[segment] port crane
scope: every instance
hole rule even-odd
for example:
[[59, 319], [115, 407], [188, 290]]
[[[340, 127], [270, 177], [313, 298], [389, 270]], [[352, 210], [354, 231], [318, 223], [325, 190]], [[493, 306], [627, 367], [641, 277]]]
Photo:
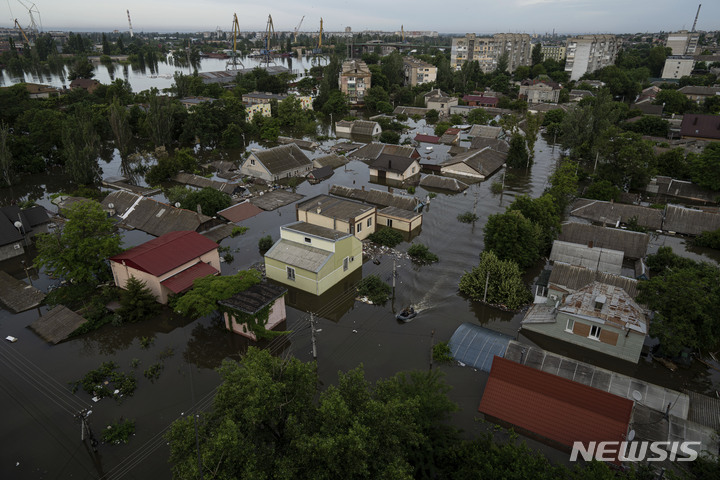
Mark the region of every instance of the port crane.
[[303, 22], [304, 18], [304, 16], [303, 16], [297, 26], [295, 27], [294, 32], [294, 42], [297, 43], [297, 38], [298, 32]]
[[263, 62], [267, 64], [273, 62], [272, 57], [271, 44], [271, 40], [274, 35], [275, 37], [275, 32], [272, 17], [271, 15], [268, 15], [266, 30], [265, 41], [265, 46], [264, 51], [261, 52], [264, 58]]
[[[23, 0], [16, 0], [27, 10], [30, 17], [30, 25], [26, 29], [29, 33], [31, 37], [37, 37], [39, 32], [42, 32], [42, 25], [40, 16], [40, 12], [35, 4], [30, 2], [26, 2]], [[36, 19], [36, 15], [37, 17], [37, 22]]]
[[234, 13], [233, 18], [232, 32], [233, 38], [233, 47], [231, 59], [227, 62], [226, 66], [226, 70], [237, 70], [238, 63], [244, 68], [242, 62], [237, 59], [237, 38], [240, 32], [239, 24], [238, 19], [236, 13]]
[[134, 35], [132, 26], [130, 14], [128, 9], [127, 11], [126, 9], [128, 21], [129, 27], [129, 34], [131, 39], [132, 39]]

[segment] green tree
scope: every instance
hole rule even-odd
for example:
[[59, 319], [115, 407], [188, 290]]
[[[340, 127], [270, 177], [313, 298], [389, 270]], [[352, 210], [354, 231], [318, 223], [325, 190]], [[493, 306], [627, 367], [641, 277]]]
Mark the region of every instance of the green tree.
[[196, 211], [199, 205], [203, 214], [209, 216], [215, 216], [217, 212], [229, 207], [231, 203], [230, 196], [213, 188], [206, 187], [200, 190], [191, 191], [181, 199], [181, 207], [190, 210]]
[[618, 201], [620, 197], [621, 191], [620, 189], [607, 180], [598, 180], [591, 183], [585, 191], [583, 197], [586, 198], [607, 201]]
[[116, 147], [122, 159], [126, 159], [130, 152], [131, 144], [133, 137], [129, 121], [130, 117], [130, 113], [124, 106], [120, 105], [119, 101], [115, 98], [109, 108], [109, 121], [114, 137]]
[[622, 123], [621, 127], [626, 130], [645, 135], [660, 137], [667, 137], [669, 132], [669, 123], [667, 120], [654, 116], [642, 116], [640, 119], [633, 122], [626, 122]]
[[464, 273], [459, 283], [459, 289], [461, 293], [476, 301], [485, 301], [490, 304], [503, 305], [511, 309], [518, 309], [532, 300], [532, 295], [523, 282], [521, 270], [516, 263], [511, 260], [500, 260], [494, 252], [486, 250], [480, 255], [480, 263], [469, 272]]
[[429, 123], [434, 123], [438, 121], [439, 117], [439, 113], [437, 110], [431, 109], [425, 112], [425, 120]]
[[38, 254], [35, 260], [35, 266], [44, 269], [50, 276], [62, 279], [72, 284], [97, 284], [110, 278], [110, 270], [107, 263], [108, 258], [121, 252], [121, 237], [117, 232], [112, 221], [107, 215], [99, 203], [92, 201], [77, 202], [63, 211], [67, 221], [61, 229], [54, 233], [42, 234], [37, 237], [37, 246]]
[[347, 98], [343, 93], [338, 90], [332, 90], [329, 94], [327, 101], [324, 104], [321, 111], [326, 115], [334, 114], [335, 115], [342, 115], [346, 114], [349, 110], [349, 106]]
[[449, 122], [438, 122], [435, 126], [434, 130], [434, 134], [437, 136], [442, 136], [448, 128], [449, 128], [453, 125]]
[[387, 92], [383, 87], [378, 86], [374, 86], [367, 90], [364, 97], [365, 105], [368, 110], [372, 112], [376, 112], [378, 102], [389, 102], [389, 96]]
[[255, 270], [241, 271], [234, 275], [212, 276], [203, 277], [195, 280], [192, 289], [178, 298], [175, 304], [175, 311], [191, 318], [197, 318], [211, 314], [219, 308], [217, 302], [229, 298], [239, 292], [246, 290], [261, 281], [261, 274]]
[[530, 159], [524, 137], [518, 133], [514, 133], [511, 138], [507, 159], [507, 165], [513, 168], [526, 168], [530, 163]]
[[127, 281], [123, 290], [120, 296], [120, 308], [117, 312], [125, 322], [135, 323], [149, 319], [158, 314], [161, 305], [157, 303], [155, 296], [147, 287], [146, 283], [131, 276]]
[[621, 132], [614, 127], [606, 131], [599, 153], [602, 162], [599, 168], [599, 177], [608, 180], [621, 189], [642, 189], [649, 181], [650, 175], [654, 168], [655, 158], [649, 143], [643, 140], [640, 134], [629, 132]]
[[657, 105], [664, 105], [663, 113], [668, 114], [682, 114], [688, 111], [692, 111], [693, 106], [692, 102], [683, 93], [676, 90], [668, 89], [663, 89], [657, 94], [653, 103]]
[[533, 46], [531, 56], [532, 62], [532, 66], [540, 65], [543, 60], [542, 47], [542, 43], [537, 43]]
[[525, 141], [531, 162], [534, 158], [535, 153], [534, 148], [540, 128], [542, 120], [541, 115], [527, 112], [525, 115], [525, 125], [524, 129], [525, 133]]
[[527, 195], [521, 195], [508, 207], [508, 211], [518, 210], [523, 216], [538, 226], [542, 230], [543, 249], [548, 251], [560, 232], [561, 224], [561, 210], [559, 210], [554, 198], [549, 193], [545, 193], [541, 196], [534, 199]]
[[160, 96], [156, 92], [149, 97], [149, 106], [146, 118], [147, 129], [149, 134], [150, 139], [156, 147], [165, 146], [169, 146], [173, 139], [173, 133], [175, 122], [173, 111], [173, 105], [170, 98]]
[[486, 125], [490, 121], [491, 117], [485, 109], [481, 108], [477, 108], [470, 111], [467, 118], [467, 122], [471, 124], [475, 124]]
[[400, 139], [400, 135], [398, 132], [391, 130], [383, 130], [379, 138], [380, 142], [384, 143], [393, 144], [398, 144]]
[[561, 125], [561, 140], [563, 148], [569, 149], [571, 158], [583, 160], [587, 162], [594, 161], [597, 153], [602, 135], [610, 126], [615, 125], [622, 116], [622, 107], [612, 100], [608, 93], [600, 93], [594, 98], [581, 102], [578, 106], [567, 113]]
[[521, 268], [528, 268], [538, 261], [543, 247], [543, 233], [541, 228], [526, 217], [518, 210], [512, 210], [505, 213], [488, 216], [488, 220], [484, 228], [484, 241], [485, 249], [492, 251], [502, 260], [512, 260]]
[[92, 64], [87, 57], [83, 56], [77, 58], [74, 63], [71, 67], [68, 75], [68, 79], [72, 81], [79, 78], [89, 79], [94, 76], [94, 68]]
[[90, 185], [96, 182], [100, 176], [100, 170], [97, 160], [100, 150], [100, 138], [96, 131], [92, 121], [92, 115], [88, 109], [84, 108], [66, 119], [62, 133], [63, 154], [65, 158], [65, 169], [74, 183], [82, 185]]
[[[720, 268], [706, 263], [700, 263], [687, 259], [676, 259], [671, 247], [661, 247], [656, 255], [650, 256], [648, 263], [654, 271], [650, 281], [641, 281], [638, 286], [639, 292], [637, 300], [656, 312], [650, 327], [650, 335], [659, 339], [663, 351], [672, 355], [677, 354], [685, 347], [705, 351], [716, 349], [720, 340], [720, 324], [716, 320], [716, 313], [720, 307]], [[662, 257], [662, 261], [656, 261], [656, 256]]]
[[10, 127], [3, 121], [0, 125], [0, 172], [2, 175], [2, 179], [7, 187], [12, 184], [13, 170], [12, 153], [10, 150], [8, 139], [10, 135]]
[[563, 212], [568, 205], [571, 199], [577, 194], [578, 182], [577, 170], [578, 166], [576, 162], [571, 161], [564, 159], [550, 177], [549, 181], [551, 186], [546, 192], [553, 197], [554, 203], [559, 211]]
[[258, 247], [261, 253], [263, 254], [269, 250], [273, 245], [273, 240], [271, 236], [272, 235], [266, 235], [268, 236], [261, 237], [259, 241], [258, 242]]
[[693, 181], [699, 185], [716, 191], [720, 191], [720, 143], [714, 142], [706, 146], [702, 153], [694, 158], [691, 165]]

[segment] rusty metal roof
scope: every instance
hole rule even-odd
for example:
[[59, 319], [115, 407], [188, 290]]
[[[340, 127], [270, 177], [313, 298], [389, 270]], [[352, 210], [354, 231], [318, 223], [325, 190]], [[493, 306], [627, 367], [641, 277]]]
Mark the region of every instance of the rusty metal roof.
[[594, 282], [568, 296], [559, 311], [583, 317], [592, 321], [603, 323], [611, 323], [617, 327], [634, 331], [643, 335], [647, 334], [648, 324], [644, 311], [622, 288], [598, 282]]

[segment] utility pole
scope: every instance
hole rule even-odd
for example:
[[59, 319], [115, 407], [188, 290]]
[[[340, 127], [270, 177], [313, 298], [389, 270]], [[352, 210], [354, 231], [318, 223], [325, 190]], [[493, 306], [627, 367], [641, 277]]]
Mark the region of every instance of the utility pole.
[[484, 304], [486, 301], [487, 293], [488, 289], [490, 272], [489, 271], [487, 272], [485, 288], [484, 293], [483, 300]]
[[313, 360], [317, 360], [316, 334], [314, 315], [313, 313], [310, 313], [310, 320], [309, 318], [311, 329], [311, 336], [312, 348]]
[[81, 441], [84, 442], [86, 438], [86, 432], [88, 437], [90, 440], [90, 444], [92, 448], [93, 452], [97, 452], [96, 447], [98, 443], [94, 436], [94, 435], [86, 418], [93, 412], [85, 407], [75, 415], [75, 418], [80, 420], [81, 424]]
[[429, 369], [432, 370], [433, 366], [433, 356], [434, 336], [434, 328], [431, 332], [430, 352], [430, 365]]
[[194, 414], [194, 426], [195, 434], [196, 446], [198, 461], [198, 469], [200, 477], [200, 480], [203, 480], [203, 470], [201, 457], [200, 452], [199, 441], [197, 421], [199, 416], [198, 414]]

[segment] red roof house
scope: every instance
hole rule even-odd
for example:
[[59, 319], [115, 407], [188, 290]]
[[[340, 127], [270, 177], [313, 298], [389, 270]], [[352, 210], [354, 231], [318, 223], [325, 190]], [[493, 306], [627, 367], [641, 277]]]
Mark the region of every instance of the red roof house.
[[518, 432], [540, 440], [562, 450], [569, 451], [577, 440], [587, 446], [589, 442], [612, 441], [625, 441], [633, 406], [633, 401], [545, 372], [496, 356], [493, 360], [491, 371], [479, 408], [487, 419], [513, 427]]
[[144, 282], [155, 295], [159, 302], [165, 304], [170, 294], [182, 293], [191, 287], [195, 279], [220, 273], [220, 266], [218, 244], [194, 231], [176, 231], [164, 235], [128, 250], [109, 259], [115, 283], [119, 288], [125, 288], [128, 278], [133, 277]]

